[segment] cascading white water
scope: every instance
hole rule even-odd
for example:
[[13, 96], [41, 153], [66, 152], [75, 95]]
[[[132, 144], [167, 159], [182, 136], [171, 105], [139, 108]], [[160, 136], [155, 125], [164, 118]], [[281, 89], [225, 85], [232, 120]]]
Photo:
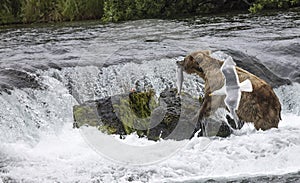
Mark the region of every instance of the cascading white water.
[[29, 89], [14, 89], [11, 95], [3, 92], [0, 98], [1, 104], [0, 109], [1, 123], [0, 134], [1, 132], [0, 141], [3, 142], [15, 142], [22, 141], [30, 143], [36, 143], [39, 139], [39, 134], [42, 132], [51, 134], [52, 133], [58, 133], [67, 120], [69, 123], [72, 118], [72, 107], [70, 106], [77, 104], [73, 97], [68, 92], [65, 86], [57, 80], [51, 77], [43, 76], [42, 78], [43, 84], [45, 89], [41, 90]]
[[[45, 74], [51, 77], [56, 77], [66, 86], [68, 86], [71, 93], [80, 103], [88, 100], [93, 100], [109, 96], [120, 94], [128, 93], [132, 87], [136, 87], [138, 81], [140, 85], [144, 85], [147, 83], [149, 87], [153, 88], [158, 95], [166, 88], [175, 88], [176, 76], [176, 60], [172, 59], [164, 59], [162, 60], [145, 62], [141, 64], [131, 63], [120, 64], [102, 68], [98, 68], [94, 66], [80, 67], [65, 68], [58, 72], [57, 70], [53, 69], [40, 74]], [[183, 89], [195, 96], [203, 95], [202, 87], [203, 89], [203, 83], [199, 77], [187, 75], [183, 87]]]
[[[114, 65], [104, 68], [99, 68], [95, 66], [75, 67], [64, 68], [60, 71], [55, 69], [50, 69], [46, 71], [38, 71], [37, 74], [41, 75], [42, 84], [44, 89], [38, 90], [28, 88], [23, 90], [15, 89], [11, 95], [3, 93], [0, 98], [1, 104], [0, 116], [2, 125], [0, 129], [1, 134], [0, 139], [3, 142], [14, 142], [19, 140], [31, 142], [38, 141], [40, 132], [45, 132], [50, 133], [58, 131], [65, 123], [73, 121], [72, 114], [72, 109], [73, 105], [87, 101], [129, 92], [130, 88], [135, 87], [135, 83], [138, 81], [142, 84], [147, 83], [156, 91], [157, 95], [167, 87], [175, 87], [174, 83], [176, 82], [175, 60], [164, 60], [148, 62], [141, 64], [128, 63], [120, 65]], [[200, 79], [194, 76], [187, 76], [183, 89], [196, 96], [203, 94]]]
[[[15, 89], [11, 95], [4, 93], [0, 96], [1, 106], [0, 114], [1, 120], [0, 135], [0, 162], [5, 166], [0, 171], [0, 177], [4, 180], [12, 179], [17, 181], [32, 182], [91, 182], [95, 181], [106, 182], [112, 182], [127, 181], [131, 179], [138, 181], [178, 181], [196, 180], [214, 177], [269, 174], [281, 174], [300, 170], [300, 161], [297, 156], [300, 152], [300, 117], [299, 109], [300, 103], [299, 84], [295, 83], [290, 86], [282, 86], [275, 90], [279, 97], [283, 107], [283, 118], [278, 129], [273, 129], [266, 131], [255, 131], [252, 125], [244, 125], [239, 136], [235, 135], [225, 139], [213, 138], [194, 138], [188, 142], [186, 146], [171, 158], [158, 164], [142, 167], [127, 166], [111, 163], [92, 150], [85, 142], [81, 136], [79, 130], [72, 128], [72, 106], [85, 101], [126, 92], [135, 85], [136, 81], [149, 81], [158, 94], [166, 87], [175, 87], [176, 73], [175, 60], [166, 59], [157, 61], [145, 62], [141, 64], [129, 63], [101, 68], [95, 66], [64, 68], [60, 71], [53, 69], [46, 71], [39, 71], [45, 89], [41, 90], [27, 89]], [[198, 77], [186, 75], [182, 89], [196, 96], [202, 94], [202, 85]], [[133, 145], [141, 140], [131, 134], [125, 141], [130, 141]], [[204, 149], [200, 146], [201, 141], [210, 141], [209, 146]], [[144, 146], [148, 141], [143, 141]]]
[[283, 113], [291, 113], [300, 116], [300, 96], [298, 90], [299, 92], [299, 84], [297, 83], [292, 84], [294, 85], [288, 86], [283, 86], [276, 89], [275, 90], [276, 94], [279, 96], [280, 96], [281, 103], [283, 104], [282, 107]]

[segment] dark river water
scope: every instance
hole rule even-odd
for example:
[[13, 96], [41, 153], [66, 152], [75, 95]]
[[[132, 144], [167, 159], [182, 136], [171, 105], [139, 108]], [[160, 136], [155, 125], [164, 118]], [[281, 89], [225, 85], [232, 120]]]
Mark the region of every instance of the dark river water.
[[[300, 182], [300, 176], [300, 134], [300, 12], [292, 11], [259, 16], [246, 14], [198, 17], [175, 20], [142, 20], [113, 24], [102, 24], [98, 21], [51, 24], [23, 25], [0, 27], [0, 109], [0, 182], [125, 182], [129, 181], [146, 182]], [[190, 52], [207, 49], [232, 56], [238, 65], [264, 79], [273, 86], [283, 106], [283, 121], [279, 129], [255, 132], [252, 128], [244, 130], [244, 135], [230, 137], [222, 140], [210, 139], [210, 146], [204, 150], [197, 149], [197, 139], [192, 139], [183, 150], [169, 159], [161, 163], [140, 168], [113, 164], [108, 162], [89, 147], [82, 138], [79, 131], [72, 129], [72, 106], [83, 102], [128, 91], [135, 81], [141, 78], [150, 80], [157, 92], [161, 91], [167, 86], [175, 86], [175, 61], [181, 59]], [[187, 76], [183, 89], [196, 95], [202, 92], [199, 79], [194, 76]]]

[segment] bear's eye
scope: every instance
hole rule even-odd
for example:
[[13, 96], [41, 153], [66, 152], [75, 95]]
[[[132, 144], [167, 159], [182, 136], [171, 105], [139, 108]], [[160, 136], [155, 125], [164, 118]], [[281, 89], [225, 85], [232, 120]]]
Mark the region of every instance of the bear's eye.
[[195, 70], [199, 72], [203, 72], [203, 69], [201, 67], [197, 66], [198, 67], [194, 67]]

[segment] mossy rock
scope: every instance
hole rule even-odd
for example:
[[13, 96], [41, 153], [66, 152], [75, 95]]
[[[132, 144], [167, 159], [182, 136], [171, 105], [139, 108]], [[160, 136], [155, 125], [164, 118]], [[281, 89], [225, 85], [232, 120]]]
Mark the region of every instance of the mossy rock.
[[125, 130], [126, 134], [129, 134], [136, 131], [139, 136], [146, 136], [151, 122], [151, 111], [153, 111], [153, 109], [159, 105], [156, 101], [155, 98], [155, 93], [151, 90], [152, 91], [144, 92], [132, 92], [128, 94], [130, 95], [121, 95], [116, 97], [112, 100], [113, 104], [112, 104], [116, 114], [120, 120]]
[[73, 108], [73, 112], [74, 122], [73, 127], [79, 128], [84, 125], [86, 126], [90, 126], [95, 127], [101, 131], [108, 134], [115, 134], [126, 135], [125, 130], [121, 122], [116, 115], [112, 106], [111, 99], [111, 97], [106, 97], [108, 98], [105, 98], [93, 101], [88, 101], [83, 104], [74, 106]]
[[75, 121], [73, 124], [73, 126], [78, 128], [84, 125], [97, 126], [102, 126], [101, 120], [96, 109], [96, 106], [94, 102], [86, 102], [85, 104], [79, 105], [75, 105], [73, 108], [73, 116]]
[[[198, 120], [197, 115], [201, 104], [202, 98], [195, 98], [188, 94], [183, 92], [179, 98], [176, 94], [178, 90], [174, 89], [166, 89], [160, 94], [159, 98], [156, 98], [154, 91], [138, 92], [132, 92], [128, 94], [118, 95], [93, 101], [88, 101], [73, 108], [74, 118], [74, 127], [80, 128], [78, 127], [85, 125], [93, 126], [105, 133], [112, 134], [126, 135], [135, 132], [141, 137], [146, 137], [151, 140], [166, 139], [172, 139], [179, 140], [191, 138], [193, 136]], [[227, 126], [223, 126], [216, 122], [210, 124], [209, 135], [225, 137], [231, 134], [231, 132]]]

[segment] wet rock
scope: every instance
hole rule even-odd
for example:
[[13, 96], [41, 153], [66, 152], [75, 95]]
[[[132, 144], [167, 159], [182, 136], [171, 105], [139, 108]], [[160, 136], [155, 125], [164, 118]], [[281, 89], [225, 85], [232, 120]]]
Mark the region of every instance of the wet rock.
[[27, 72], [14, 69], [1, 69], [0, 72], [0, 93], [3, 92], [10, 94], [12, 92], [10, 92], [14, 87], [19, 89], [26, 88], [41, 89], [42, 87], [36, 76]]
[[[151, 140], [166, 139], [172, 139], [179, 140], [191, 138], [195, 132], [196, 123], [198, 120], [197, 116], [200, 105], [199, 99], [194, 98], [190, 95], [184, 92], [180, 97], [176, 96], [177, 90], [175, 89], [165, 89], [160, 95], [158, 99], [155, 98], [155, 94], [152, 90], [144, 92], [132, 92], [128, 94], [114, 96], [92, 101], [88, 101], [73, 108], [74, 120], [74, 127], [80, 128], [80, 126], [86, 125], [93, 126], [108, 134], [116, 134], [123, 135], [135, 132], [141, 137], [146, 137]], [[216, 122], [209, 128], [212, 132], [212, 136], [219, 135], [217, 136], [225, 137], [231, 134], [229, 128]]]
[[59, 71], [62, 70], [62, 67], [55, 63], [51, 62], [48, 63], [49, 68], [53, 68], [59, 70]]
[[242, 52], [235, 50], [224, 50], [224, 52], [232, 56], [237, 65], [238, 66], [242, 68], [259, 77], [264, 80], [268, 83], [274, 88], [278, 87], [282, 85], [290, 85], [291, 83], [292, 82], [288, 79], [282, 78], [275, 74], [264, 65], [256, 58], [248, 55]]
[[161, 105], [165, 105], [161, 111], [164, 109], [165, 110], [163, 115], [164, 115], [162, 119], [157, 125], [150, 129], [149, 128], [148, 138], [152, 140], [158, 140], [158, 138], [161, 138], [166, 139], [173, 131], [178, 124], [179, 119], [181, 110], [180, 98], [175, 96], [177, 91], [178, 90], [172, 89], [171, 90], [167, 90], [163, 91], [160, 95], [160, 101]]
[[74, 128], [78, 128], [84, 125], [86, 125], [96, 127], [101, 131], [110, 134], [115, 134], [126, 135], [125, 130], [121, 122], [114, 111], [111, 100], [111, 97], [106, 97], [108, 98], [101, 99], [94, 101], [88, 101], [83, 104], [74, 106], [73, 109], [73, 113], [74, 121], [73, 126]]

